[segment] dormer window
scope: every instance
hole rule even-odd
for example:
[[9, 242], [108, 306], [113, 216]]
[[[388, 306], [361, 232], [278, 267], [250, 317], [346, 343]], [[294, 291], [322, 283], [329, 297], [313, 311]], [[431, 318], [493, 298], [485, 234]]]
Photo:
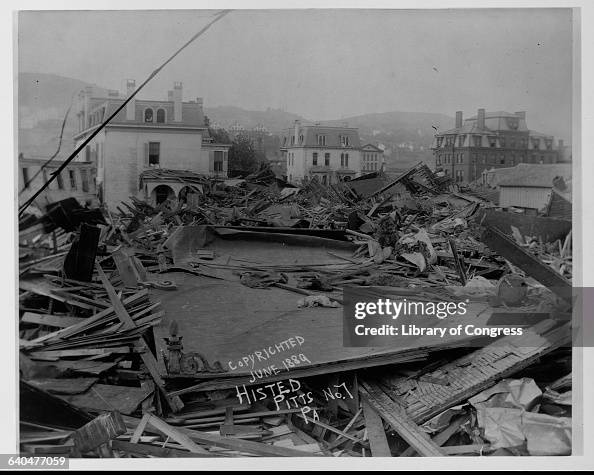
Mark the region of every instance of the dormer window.
[[437, 147], [441, 147], [443, 142], [443, 137], [437, 137]]
[[165, 123], [166, 121], [166, 114], [165, 109], [161, 108], [160, 107], [157, 111], [156, 118], [157, 123]]
[[317, 144], [320, 146], [325, 146], [326, 144], [326, 136], [324, 135], [318, 135], [317, 138]]
[[495, 148], [497, 144], [496, 137], [489, 137], [489, 145], [491, 148]]
[[345, 135], [341, 135], [340, 138], [340, 142], [342, 147], [348, 147], [349, 145], [349, 137]]
[[458, 147], [462, 147], [464, 143], [465, 137], [464, 135], [460, 135], [458, 138]]
[[304, 136], [302, 135], [300, 135], [299, 138], [299, 143], [302, 144], [304, 140]]
[[149, 108], [146, 108], [144, 112], [144, 122], [147, 123], [152, 123], [153, 121], [153, 110]]

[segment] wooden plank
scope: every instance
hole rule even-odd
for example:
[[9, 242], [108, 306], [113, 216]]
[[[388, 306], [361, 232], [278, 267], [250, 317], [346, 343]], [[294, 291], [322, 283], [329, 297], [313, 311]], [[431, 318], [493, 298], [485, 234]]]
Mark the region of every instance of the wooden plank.
[[[292, 449], [277, 447], [264, 443], [226, 437], [223, 437], [219, 435], [191, 430], [179, 427], [178, 430], [186, 435], [195, 442], [213, 447], [217, 447], [261, 456], [284, 457], [292, 457], [315, 456], [315, 455]], [[136, 427], [138, 423], [138, 419], [126, 417], [126, 422], [129, 427]], [[160, 434], [160, 430], [152, 425]], [[147, 428], [147, 432], [151, 428]]]
[[[184, 405], [179, 396], [169, 396], [166, 391], [164, 382], [161, 377], [155, 358], [141, 336], [138, 341], [138, 346], [142, 360], [158, 388], [164, 396], [172, 410], [176, 412], [182, 409]], [[123, 323], [125, 329], [136, 327], [135, 321], [131, 318], [99, 264], [96, 265], [100, 279], [106, 290], [118, 319]]]
[[[330, 450], [340, 445], [345, 442], [346, 442], [346, 440], [342, 435], [338, 435], [338, 437], [330, 444], [326, 447]], [[363, 409], [359, 409], [354, 416], [345, 427], [344, 426], [343, 432], [348, 432], [355, 422], [359, 417]]]
[[78, 317], [60, 316], [56, 315], [33, 313], [35, 312], [25, 312], [21, 318], [21, 323], [29, 323], [36, 324], [53, 327], [62, 328], [66, 328], [75, 324], [80, 323], [82, 319]]
[[138, 443], [147, 425], [150, 418], [150, 414], [146, 413], [147, 414], [144, 414], [140, 422], [134, 431], [134, 432], [130, 441], [132, 443]]
[[68, 350], [60, 350], [36, 351], [29, 353], [29, 357], [33, 359], [46, 359], [83, 356], [104, 355], [114, 353], [122, 354], [131, 353], [130, 348], [126, 346], [121, 347], [95, 348], [84, 348]]
[[79, 377], [81, 378], [48, 378], [29, 380], [29, 384], [54, 394], [79, 394], [85, 392], [94, 384], [99, 380], [95, 377], [89, 378]]
[[169, 425], [155, 416], [148, 414], [148, 418], [147, 423], [168, 437], [174, 440], [191, 452], [200, 454], [207, 453], [207, 451], [199, 446], [185, 433]]
[[140, 443], [133, 443], [117, 439], [112, 441], [112, 449], [121, 451], [127, 454], [133, 454], [145, 457], [170, 458], [185, 458], [208, 457], [217, 457], [221, 455], [207, 453], [201, 453], [199, 454], [178, 449], [161, 447], [155, 445]]
[[479, 455], [483, 453], [494, 451], [489, 445], [476, 444], [472, 445], [448, 446], [442, 448], [442, 449], [446, 455], [478, 454]]
[[424, 456], [442, 456], [444, 455], [439, 446], [432, 441], [426, 433], [422, 432], [419, 428], [410, 418], [402, 407], [397, 402], [392, 399], [376, 385], [362, 381], [361, 380], [359, 388], [363, 401], [368, 403], [370, 407], [374, 410], [408, 443], [420, 454]]
[[391, 457], [392, 455], [387, 440], [382, 420], [378, 414], [372, 409], [367, 401], [363, 401], [362, 403], [371, 452], [373, 457]]
[[[457, 432], [460, 431], [460, 427], [468, 418], [467, 414], [462, 416], [454, 417], [448, 426], [436, 435], [431, 438], [437, 445], [442, 446]], [[415, 450], [411, 447], [409, 447], [399, 455], [402, 457], [406, 457], [415, 455]]]
[[81, 453], [85, 453], [91, 451], [115, 438], [120, 435], [125, 434], [127, 429], [124, 421], [118, 412], [114, 412], [103, 413], [73, 433], [73, 438], [75, 446]]
[[60, 395], [59, 397], [78, 407], [84, 408], [95, 411], [117, 411], [123, 414], [132, 414], [141, 403], [154, 392], [149, 388], [143, 388], [101, 384], [95, 384], [90, 390], [83, 394], [71, 395]]

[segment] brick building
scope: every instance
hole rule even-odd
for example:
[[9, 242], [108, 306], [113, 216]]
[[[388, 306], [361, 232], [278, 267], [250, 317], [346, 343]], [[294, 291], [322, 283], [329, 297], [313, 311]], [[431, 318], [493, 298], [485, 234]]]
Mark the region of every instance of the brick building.
[[468, 183], [480, 179], [483, 171], [495, 168], [512, 167], [520, 163], [543, 164], [552, 164], [560, 161], [559, 151], [554, 142], [554, 137], [528, 129], [525, 112], [508, 113], [503, 111], [487, 112], [483, 109], [479, 109], [477, 115], [463, 121], [462, 111], [456, 112], [455, 128], [435, 135], [432, 149], [434, 154], [436, 171], [442, 171], [457, 183]]

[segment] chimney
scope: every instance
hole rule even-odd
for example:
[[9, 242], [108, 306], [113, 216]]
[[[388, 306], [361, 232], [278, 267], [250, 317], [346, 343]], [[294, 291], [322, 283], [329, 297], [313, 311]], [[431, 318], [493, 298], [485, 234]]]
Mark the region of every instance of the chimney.
[[174, 82], [174, 87], [172, 97], [173, 95], [174, 109], [174, 122], [182, 122], [182, 92], [183, 94], [182, 86], [182, 82]]
[[463, 112], [461, 111], [457, 111], [456, 114], [455, 122], [455, 126], [456, 128], [460, 128], [462, 127], [463, 117]]
[[[126, 106], [126, 120], [131, 120], [131, 121], [135, 120], [136, 113], [135, 100], [136, 99], [132, 99]], [[127, 98], [131, 96], [135, 89], [135, 79], [127, 79], [127, 91], [126, 96]]]
[[297, 144], [299, 143], [298, 138], [299, 138], [299, 134], [300, 124], [301, 126], [300, 120], [295, 120], [294, 125], [294, 143]]
[[481, 108], [482, 109], [478, 109], [477, 118], [477, 127], [483, 129], [485, 128], [485, 109]]

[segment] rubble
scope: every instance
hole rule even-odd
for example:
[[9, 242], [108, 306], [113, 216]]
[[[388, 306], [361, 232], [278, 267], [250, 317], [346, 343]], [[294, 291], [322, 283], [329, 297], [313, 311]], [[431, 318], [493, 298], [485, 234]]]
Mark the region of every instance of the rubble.
[[[566, 347], [571, 336], [564, 319], [555, 318], [568, 312], [554, 296], [567, 299], [571, 292], [571, 235], [552, 243], [483, 225], [475, 218], [490, 204], [448, 189], [448, 183], [420, 164], [391, 181], [374, 175], [376, 191], [366, 190], [361, 181], [325, 187], [313, 179], [296, 188], [278, 179], [265, 168], [239, 181], [178, 176], [152, 169], [140, 179], [188, 180], [192, 193], [154, 206], [134, 198], [113, 210], [86, 210], [67, 222], [56, 217], [57, 206], [28, 222], [21, 230], [19, 295], [21, 404], [21, 451], [33, 454], [66, 454], [84, 457], [382, 456], [517, 455], [568, 454], [571, 450], [571, 375], [546, 371], [545, 379], [537, 373], [546, 357], [572, 361]], [[489, 311], [490, 321], [527, 315], [522, 347], [507, 336], [479, 349], [455, 345], [360, 350], [329, 347], [327, 356], [321, 348], [330, 334], [342, 336], [339, 326], [345, 288], [351, 286], [372, 291], [378, 288], [402, 297], [472, 299]], [[200, 316], [191, 330], [184, 316], [192, 301], [181, 306], [174, 302], [199, 280], [211, 294], [220, 290], [252, 297], [266, 315], [257, 340], [248, 318], [233, 322], [226, 313], [207, 315], [215, 308], [204, 293], [196, 314]], [[269, 345], [275, 329], [288, 322], [309, 333]], [[242, 344], [259, 345], [263, 348], [245, 359], [261, 363], [240, 372]], [[229, 324], [241, 327], [239, 334], [224, 341], [220, 335]], [[40, 400], [57, 410], [44, 413], [35, 408]], [[274, 359], [272, 354], [295, 348], [285, 359]], [[311, 334], [318, 338], [309, 347], [301, 345]], [[236, 314], [253, 311], [247, 303]], [[314, 359], [305, 349], [318, 348]], [[195, 348], [197, 331], [203, 348]], [[38, 226], [51, 218], [52, 227]]]

